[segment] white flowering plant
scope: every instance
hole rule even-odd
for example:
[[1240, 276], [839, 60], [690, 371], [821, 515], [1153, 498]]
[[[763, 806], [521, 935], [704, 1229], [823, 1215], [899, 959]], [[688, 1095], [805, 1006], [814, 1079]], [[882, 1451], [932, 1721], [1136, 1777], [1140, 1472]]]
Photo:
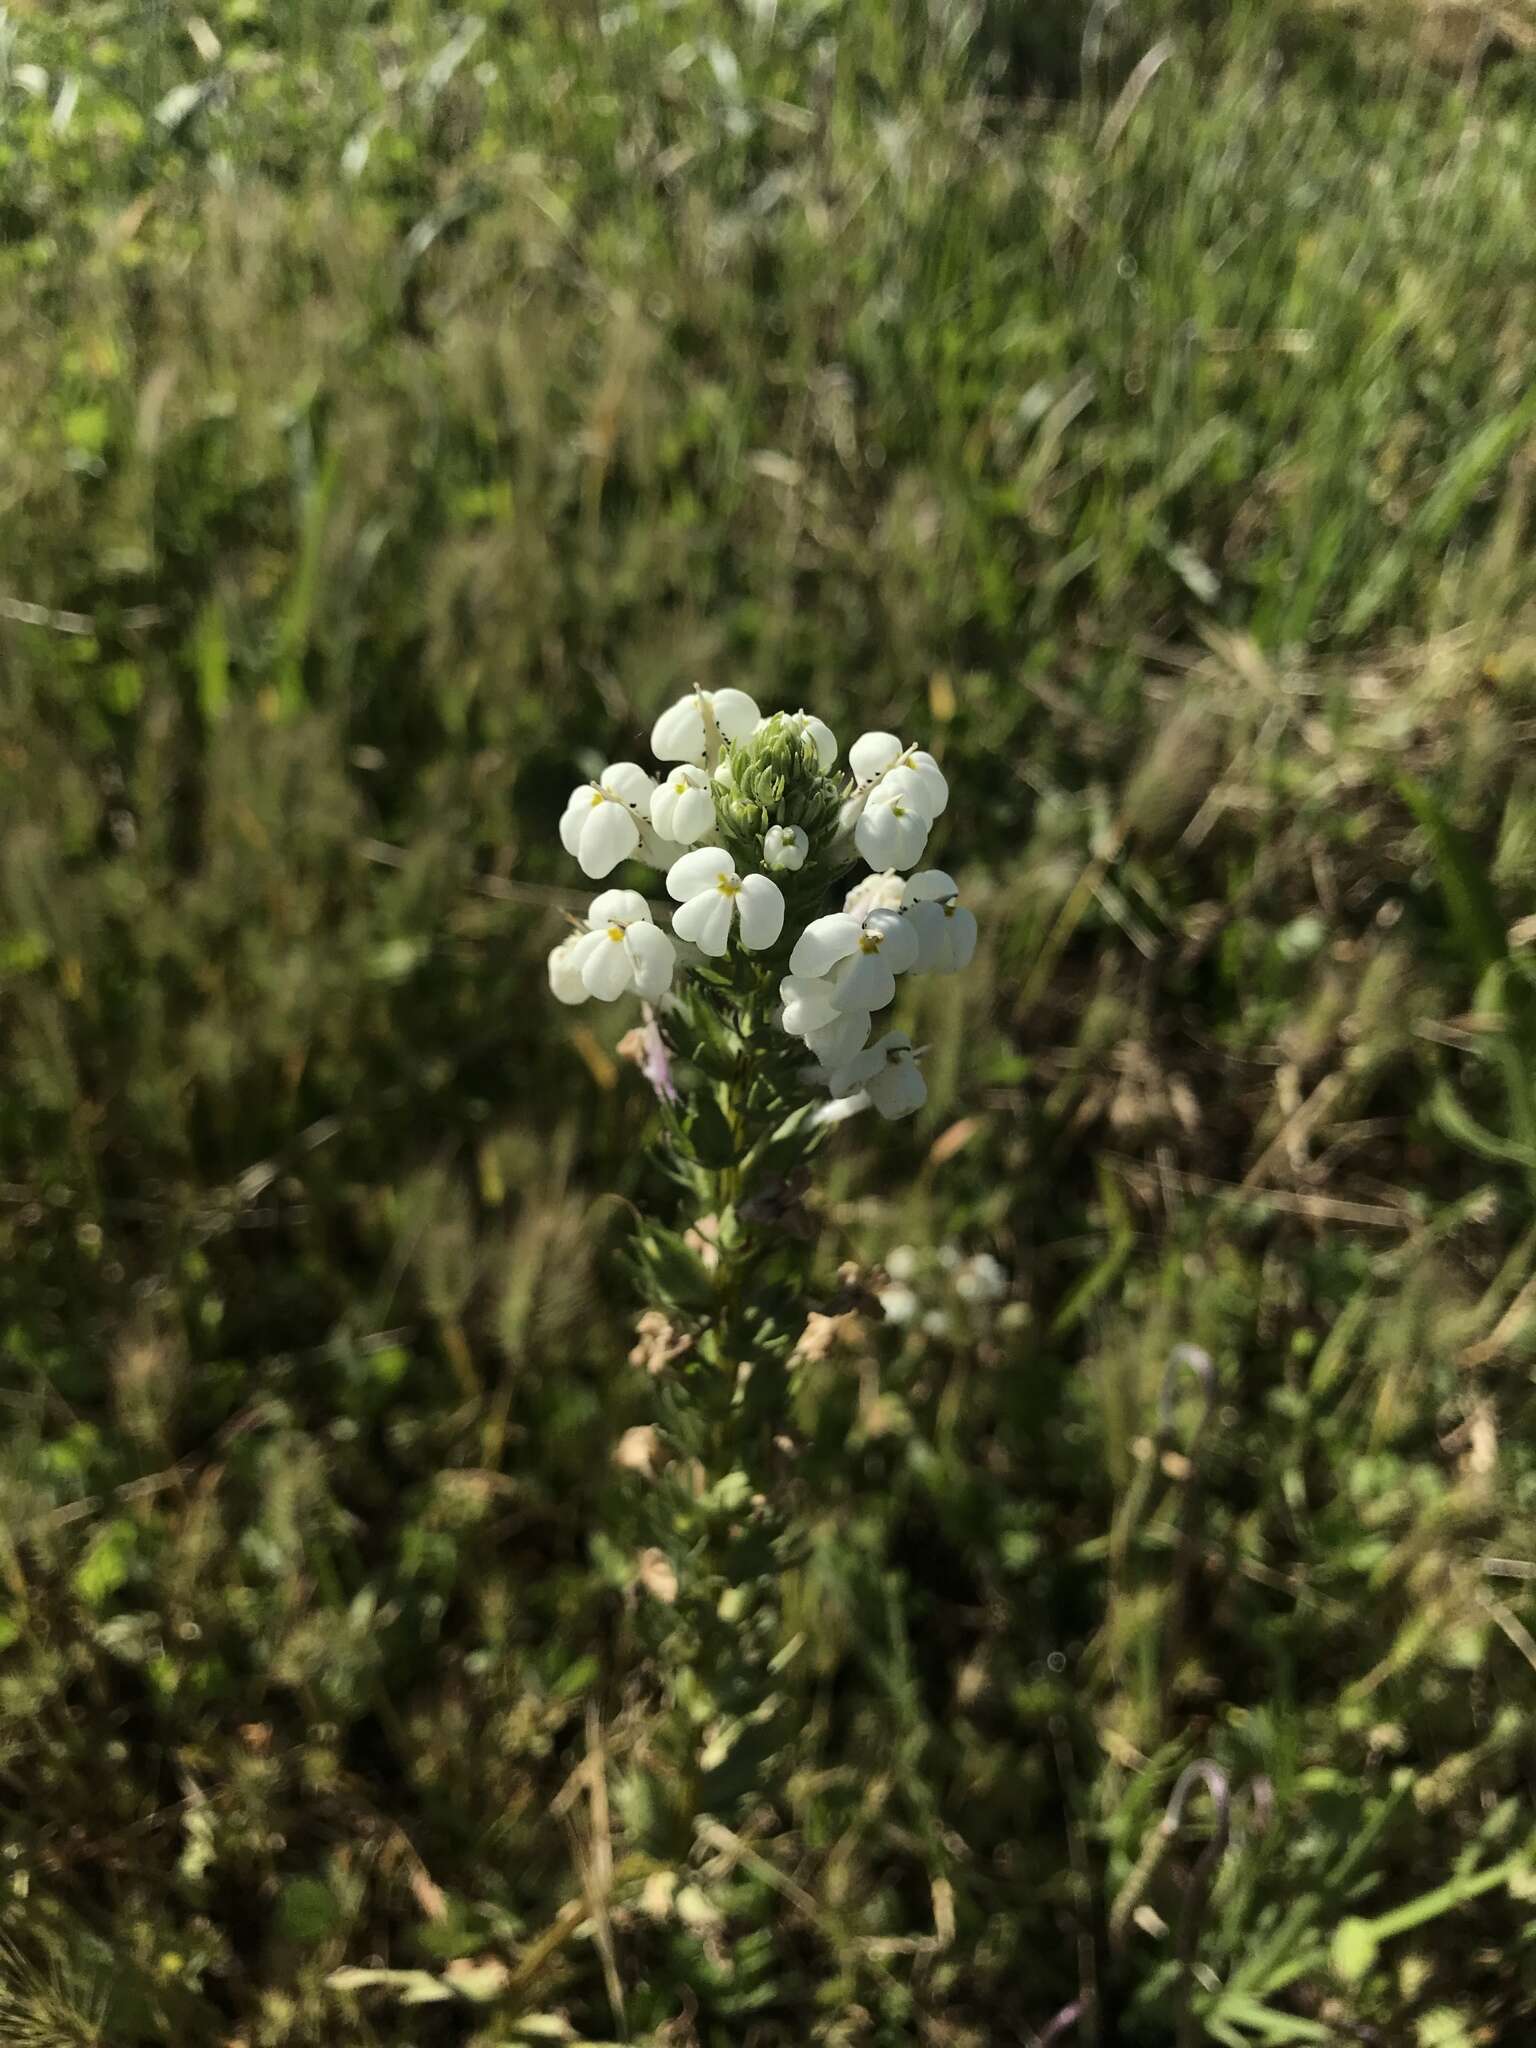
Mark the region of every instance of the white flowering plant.
[[[867, 732], [850, 747], [844, 773], [831, 727], [809, 711], [762, 713], [744, 690], [698, 688], [661, 713], [650, 735], [659, 773], [620, 760], [572, 792], [561, 820], [561, 841], [591, 879], [602, 880], [627, 860], [662, 872], [667, 906], [632, 888], [607, 888], [593, 898], [586, 917], [549, 955], [549, 985], [562, 1004], [638, 995], [647, 1008], [638, 1046], [667, 1121], [668, 1163], [708, 1215], [716, 1266], [750, 1232], [829, 1125], [867, 1106], [888, 1119], [912, 1115], [927, 1099], [919, 1053], [908, 1036], [877, 1021], [907, 975], [962, 970], [976, 946], [977, 924], [947, 872], [922, 866], [930, 834], [949, 803], [947, 783], [934, 755], [886, 731]], [[641, 1251], [677, 1307], [706, 1308], [698, 1258], [663, 1231], [644, 1230]]]
[[681, 1227], [641, 1217], [633, 1253], [647, 1305], [637, 1357], [657, 1375], [657, 1445], [691, 1481], [662, 1489], [641, 1516], [645, 1563], [637, 1581], [667, 1607], [668, 1667], [689, 1673], [689, 1719], [707, 1728], [703, 1749], [718, 1765], [743, 1731], [770, 1723], [773, 1589], [788, 1562], [778, 1512], [790, 1364], [805, 1328], [811, 1232], [802, 1206], [810, 1156], [834, 1125], [865, 1107], [890, 1120], [913, 1115], [927, 1099], [918, 1048], [884, 1016], [905, 977], [964, 969], [976, 945], [977, 925], [949, 874], [921, 864], [950, 792], [933, 754], [882, 730], [863, 734], [840, 769], [838, 741], [824, 720], [805, 710], [764, 714], [744, 691], [697, 689], [660, 714], [650, 736], [658, 772], [621, 760], [572, 792], [561, 819], [562, 843], [595, 882], [630, 861], [661, 874], [666, 897], [607, 886], [549, 958], [549, 986], [562, 1004], [639, 997], [644, 1021], [624, 1040], [654, 1088], [663, 1125], [662, 1164], [683, 1194]]

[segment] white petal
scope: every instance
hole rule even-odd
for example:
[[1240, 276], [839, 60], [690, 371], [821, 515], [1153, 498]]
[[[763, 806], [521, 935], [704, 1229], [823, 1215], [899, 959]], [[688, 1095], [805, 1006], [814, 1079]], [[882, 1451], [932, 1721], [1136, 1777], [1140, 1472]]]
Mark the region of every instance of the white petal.
[[695, 944], [708, 956], [717, 958], [725, 954], [729, 943], [733, 899], [716, 888], [706, 888], [683, 903], [673, 917], [673, 930], [677, 937]]
[[903, 914], [910, 922], [917, 947], [916, 971], [922, 973], [948, 971], [950, 952], [948, 922], [942, 904], [932, 901], [919, 903]]
[[920, 859], [927, 842], [929, 826], [926, 818], [898, 803], [871, 803], [859, 820], [854, 834], [857, 851], [874, 867], [910, 868]]
[[819, 767], [824, 774], [830, 770], [837, 758], [838, 742], [830, 726], [813, 714], [800, 713], [803, 727], [815, 745]]
[[678, 859], [667, 872], [666, 887], [676, 901], [685, 902], [704, 890], [715, 890], [720, 880], [734, 878], [735, 868], [731, 854], [716, 846], [697, 848]]
[[837, 968], [832, 978], [833, 998], [839, 1012], [860, 1011], [867, 1013], [882, 1008], [893, 999], [895, 992], [895, 977], [881, 950], [877, 952], [857, 951]]
[[583, 785], [572, 792], [561, 818], [559, 828], [560, 838], [565, 851], [574, 857], [578, 854], [581, 830], [590, 811], [600, 799], [591, 785]]
[[867, 804], [870, 792], [868, 787], [857, 791], [845, 799], [839, 806], [838, 828], [839, 834], [845, 836], [853, 831]]
[[801, 827], [773, 825], [764, 836], [763, 855], [765, 867], [775, 871], [796, 872], [804, 866], [809, 848], [808, 836]]
[[870, 798], [871, 806], [899, 802], [924, 816], [930, 823], [936, 814], [931, 806], [931, 786], [917, 770], [906, 766], [897, 766], [884, 775]]
[[782, 932], [785, 914], [784, 898], [778, 886], [766, 875], [752, 874], [743, 878], [737, 901], [742, 944], [750, 950], [763, 950], [774, 945]]
[[849, 766], [859, 784], [868, 783], [884, 773], [901, 756], [902, 746], [899, 737], [888, 732], [877, 730], [864, 733], [849, 749]]
[[703, 762], [705, 752], [704, 722], [697, 693], [691, 693], [670, 706], [656, 720], [651, 732], [651, 747], [658, 760]]
[[621, 802], [604, 799], [589, 811], [581, 829], [577, 856], [584, 873], [593, 878], [601, 878], [632, 853], [639, 842], [639, 828], [632, 813]]
[[583, 978], [589, 993], [601, 1000], [608, 1001], [615, 1000], [632, 986], [632, 968], [624, 939], [612, 939], [606, 931], [593, 935], [595, 943], [583, 962]]
[[651, 921], [651, 912], [645, 898], [637, 891], [625, 889], [612, 889], [601, 892], [593, 898], [587, 913], [587, 924], [593, 931], [614, 923], [624, 926], [640, 921]]
[[840, 1100], [831, 1100], [818, 1106], [811, 1114], [810, 1123], [814, 1128], [843, 1122], [860, 1113], [871, 1105], [867, 1094], [860, 1090]]
[[903, 906], [908, 907], [921, 902], [951, 900], [959, 894], [958, 884], [943, 870], [926, 870], [910, 876], [905, 885], [901, 899]]
[[702, 770], [689, 763], [674, 770], [655, 790], [650, 800], [651, 819], [656, 831], [667, 838], [688, 846], [703, 837], [713, 824], [714, 814], [708, 779]]
[[582, 975], [584, 988], [587, 965], [602, 947], [611, 943], [605, 929], [587, 931], [577, 935], [577, 943], [572, 947], [571, 959], [577, 971]]
[[889, 1120], [896, 1120], [915, 1113], [927, 1100], [927, 1086], [922, 1074], [910, 1054], [884, 1066], [883, 1071], [865, 1084], [870, 1099], [881, 1116]]
[[916, 964], [918, 949], [916, 936], [905, 917], [900, 912], [876, 908], [865, 919], [866, 931], [880, 938], [880, 955], [894, 976], [906, 972]]
[[642, 820], [639, 825], [639, 842], [634, 857], [665, 873], [681, 856], [685, 848], [673, 839], [659, 835], [653, 825]]
[[713, 799], [706, 781], [699, 786], [691, 788], [676, 800], [671, 836], [687, 846], [703, 838], [714, 829], [716, 821]]
[[551, 951], [548, 957], [548, 978], [552, 993], [562, 1004], [573, 1005], [586, 1001], [587, 991], [573, 954], [584, 934], [572, 933]]
[[893, 1030], [886, 1033], [877, 1041], [872, 1049], [886, 1059], [904, 1052], [911, 1053], [913, 1045], [908, 1034], [898, 1030]]
[[709, 694], [714, 715], [722, 737], [733, 742], [744, 740], [751, 736], [758, 724], [760, 715], [756, 703], [747, 693], [733, 688], [722, 688]]
[[861, 921], [844, 913], [832, 913], [811, 921], [796, 943], [789, 962], [791, 973], [797, 975], [822, 976], [856, 949], [862, 934]]
[[839, 1017], [828, 982], [820, 978], [790, 975], [780, 981], [779, 992], [784, 1008], [784, 1028], [790, 1035], [801, 1036], [834, 1023]]
[[836, 1018], [834, 1022], [805, 1034], [805, 1042], [809, 1051], [827, 1068], [836, 1068], [845, 1064], [861, 1052], [869, 1035], [871, 1021], [867, 1012], [851, 1011]]
[[883, 1054], [876, 1048], [867, 1048], [833, 1069], [828, 1076], [829, 1091], [835, 1096], [845, 1096], [865, 1087], [883, 1071], [885, 1063]]
[[628, 954], [632, 984], [639, 995], [649, 1001], [655, 1001], [670, 987], [675, 963], [675, 950], [668, 936], [650, 921], [633, 923], [627, 930], [623, 946]]
[[904, 879], [893, 870], [887, 870], [867, 877], [847, 894], [843, 907], [845, 911], [862, 919], [875, 909], [898, 909], [902, 906], [904, 894]]
[[931, 819], [935, 819], [942, 814], [947, 806], [949, 792], [947, 782], [932, 754], [925, 751], [911, 750], [903, 756], [903, 766], [916, 777], [923, 790], [923, 801]]
[[599, 779], [601, 788], [632, 808], [647, 813], [655, 786], [652, 779], [638, 764], [628, 761], [618, 761], [606, 768]]
[[969, 965], [975, 951], [978, 933], [977, 920], [972, 912], [961, 905], [947, 914], [950, 933], [950, 966], [952, 971], [960, 971]]

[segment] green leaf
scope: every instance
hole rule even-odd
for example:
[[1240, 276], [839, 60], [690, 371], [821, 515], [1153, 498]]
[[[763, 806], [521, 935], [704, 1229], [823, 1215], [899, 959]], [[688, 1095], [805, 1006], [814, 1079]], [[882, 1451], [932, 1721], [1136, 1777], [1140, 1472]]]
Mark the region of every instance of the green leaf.
[[134, 1522], [119, 1518], [98, 1531], [86, 1555], [74, 1572], [71, 1583], [77, 1596], [89, 1607], [100, 1608], [125, 1582], [129, 1575], [136, 1545], [137, 1531]]
[[1411, 776], [1399, 777], [1399, 788], [1427, 837], [1439, 887], [1454, 932], [1468, 967], [1477, 978], [1509, 956], [1504, 923], [1485, 867], [1466, 838], [1431, 791]]
[[1247, 1994], [1237, 1993], [1223, 1996], [1211, 2017], [1233, 2021], [1245, 2027], [1261, 2041], [1279, 2048], [1295, 2043], [1332, 2043], [1337, 2037], [1333, 2031], [1317, 2022], [1294, 2015], [1279, 2012]]
[[278, 1905], [278, 1922], [283, 1933], [291, 1939], [309, 1945], [317, 1944], [334, 1932], [340, 1917], [336, 1901], [326, 1885], [314, 1877], [299, 1877], [289, 1881], [283, 1888]]
[[1431, 1114], [1445, 1135], [1468, 1151], [1487, 1159], [1528, 1168], [1536, 1167], [1536, 1155], [1530, 1148], [1491, 1132], [1473, 1118], [1449, 1084], [1442, 1079], [1435, 1085], [1430, 1102]]
[[712, 1170], [720, 1170], [734, 1163], [737, 1156], [737, 1141], [718, 1103], [711, 1094], [700, 1094], [685, 1121], [685, 1134], [700, 1163]]
[[209, 724], [217, 723], [225, 714], [229, 693], [229, 648], [223, 608], [216, 599], [208, 602], [199, 613], [191, 638], [190, 654], [196, 678], [198, 703], [203, 719]]

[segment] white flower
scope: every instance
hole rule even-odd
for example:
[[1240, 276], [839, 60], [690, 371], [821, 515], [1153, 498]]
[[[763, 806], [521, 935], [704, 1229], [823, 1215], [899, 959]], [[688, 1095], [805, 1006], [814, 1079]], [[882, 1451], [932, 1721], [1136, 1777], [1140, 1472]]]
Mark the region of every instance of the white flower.
[[893, 1120], [915, 1113], [927, 1100], [927, 1088], [916, 1062], [910, 1039], [905, 1033], [891, 1032], [833, 1072], [829, 1079], [829, 1090], [835, 1098], [863, 1091], [883, 1117]]
[[622, 860], [632, 856], [640, 844], [642, 827], [648, 815], [654, 784], [645, 771], [633, 762], [620, 761], [604, 769], [597, 781], [582, 785], [572, 793], [560, 822], [560, 836], [566, 851], [576, 857], [584, 873], [595, 879], [605, 876]]
[[666, 875], [667, 890], [680, 905], [672, 920], [675, 934], [697, 945], [707, 956], [720, 957], [727, 951], [733, 919], [739, 919], [741, 944], [752, 951], [771, 947], [781, 934], [785, 912], [784, 899], [777, 885], [764, 874], [737, 875], [732, 855], [714, 846], [697, 848], [675, 862]]
[[883, 1261], [885, 1269], [891, 1280], [900, 1283], [907, 1283], [914, 1279], [920, 1271], [921, 1261], [918, 1251], [910, 1245], [902, 1244], [892, 1248]]
[[809, 737], [814, 745], [820, 770], [824, 774], [830, 771], [839, 751], [837, 739], [829, 726], [821, 718], [801, 709], [794, 712], [778, 712], [761, 719], [759, 731], [776, 720], [795, 733]]
[[803, 867], [809, 850], [808, 836], [801, 827], [774, 825], [766, 833], [763, 844], [763, 858], [765, 867], [774, 871], [796, 872]]
[[551, 990], [557, 1000], [566, 1005], [580, 1004], [587, 999], [588, 992], [574, 957], [575, 949], [581, 945], [588, 935], [585, 930], [570, 932], [548, 955], [548, 977]]
[[1008, 1290], [1008, 1276], [1005, 1269], [992, 1253], [984, 1252], [975, 1255], [965, 1262], [956, 1273], [954, 1286], [961, 1299], [972, 1304], [994, 1303], [1004, 1298]]
[[[670, 986], [676, 957], [670, 938], [654, 924], [646, 899], [633, 890], [608, 890], [598, 895], [589, 907], [586, 932], [577, 935], [561, 974], [568, 987], [572, 969], [587, 993], [608, 1002], [632, 990], [648, 1000], [656, 1001]], [[555, 985], [554, 957], [550, 962], [551, 984]], [[561, 995], [560, 1000], [574, 1000], [571, 995]]]
[[910, 1287], [898, 1282], [877, 1290], [876, 1296], [886, 1320], [894, 1324], [905, 1325], [913, 1320], [919, 1306], [918, 1297]]
[[932, 753], [905, 745], [895, 734], [877, 730], [863, 734], [849, 750], [849, 765], [860, 788], [878, 785], [889, 774], [899, 769], [915, 777], [923, 808], [930, 822], [943, 814], [948, 802], [948, 785]]
[[916, 935], [918, 946], [917, 972], [956, 972], [969, 965], [977, 943], [977, 922], [973, 913], [957, 904], [958, 887], [949, 875], [935, 869], [910, 877], [903, 895], [903, 909]]
[[832, 1007], [838, 1012], [873, 1011], [893, 1000], [896, 975], [916, 964], [917, 940], [901, 913], [875, 909], [861, 919], [844, 912], [820, 917], [807, 926], [792, 952], [789, 965], [791, 976], [821, 978], [828, 982]]
[[927, 790], [915, 771], [898, 767], [883, 775], [868, 793], [854, 825], [854, 843], [859, 853], [874, 868], [909, 869], [923, 856], [934, 814], [926, 808]]
[[862, 919], [869, 911], [877, 908], [898, 910], [902, 907], [906, 885], [906, 878], [894, 870], [886, 870], [868, 876], [849, 891], [843, 907], [845, 911]]
[[670, 770], [665, 779], [655, 789], [650, 799], [650, 819], [657, 834], [682, 848], [695, 844], [714, 828], [715, 814], [709, 779], [702, 769], [690, 763], [683, 763]]
[[844, 1064], [862, 1050], [869, 1037], [872, 1020], [869, 1011], [851, 1010], [837, 1015], [831, 1022], [808, 1030], [804, 1035], [804, 1042], [825, 1073]]
[[781, 980], [779, 994], [784, 1005], [781, 1021], [786, 1033], [804, 1039], [809, 1049], [825, 1069], [841, 1065], [863, 1047], [870, 1029], [870, 1012], [862, 1010], [839, 1011], [832, 982], [824, 978], [791, 975]]
[[785, 1031], [793, 1036], [804, 1037], [811, 1031], [833, 1023], [839, 1016], [829, 981], [817, 977], [790, 975], [780, 980], [779, 993], [784, 1006], [782, 1020]]
[[651, 746], [659, 761], [685, 761], [708, 767], [718, 759], [722, 742], [743, 740], [751, 736], [759, 724], [758, 706], [744, 691], [728, 688], [711, 691], [696, 688], [691, 694], [677, 701], [658, 717], [652, 729]]

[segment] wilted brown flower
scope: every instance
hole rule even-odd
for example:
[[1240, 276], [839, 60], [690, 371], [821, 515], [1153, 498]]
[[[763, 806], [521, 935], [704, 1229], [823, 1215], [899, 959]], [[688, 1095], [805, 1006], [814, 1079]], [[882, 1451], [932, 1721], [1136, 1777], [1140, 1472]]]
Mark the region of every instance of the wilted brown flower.
[[635, 1471], [649, 1477], [653, 1472], [659, 1445], [658, 1433], [654, 1427], [647, 1425], [638, 1425], [625, 1429], [613, 1453], [613, 1462], [623, 1469]]
[[665, 1604], [675, 1604], [679, 1588], [676, 1570], [663, 1550], [651, 1546], [640, 1553], [637, 1562], [637, 1581], [643, 1589]]
[[794, 1348], [794, 1356], [810, 1360], [822, 1360], [838, 1349], [857, 1349], [862, 1345], [865, 1334], [863, 1318], [855, 1312], [846, 1311], [839, 1314], [809, 1313], [804, 1328]]
[[692, 1340], [685, 1334], [677, 1331], [661, 1311], [652, 1309], [642, 1313], [637, 1325], [637, 1341], [628, 1355], [629, 1363], [644, 1369], [654, 1377], [669, 1364], [689, 1350]]

